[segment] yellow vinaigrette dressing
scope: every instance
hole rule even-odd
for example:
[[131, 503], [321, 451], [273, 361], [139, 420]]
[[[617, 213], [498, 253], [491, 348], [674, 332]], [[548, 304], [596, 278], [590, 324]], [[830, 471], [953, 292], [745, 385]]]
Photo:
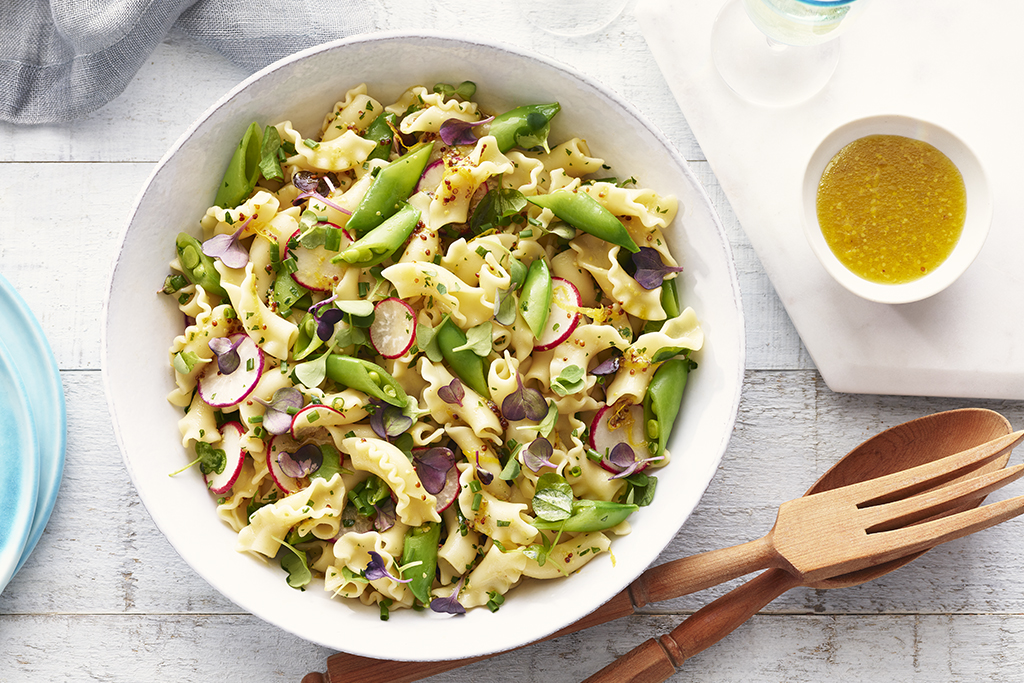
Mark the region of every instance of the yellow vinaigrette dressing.
[[941, 151], [922, 141], [896, 135], [870, 135], [851, 142], [831, 159], [819, 182], [816, 205], [818, 221], [826, 242], [836, 256], [850, 271], [869, 281], [885, 284], [897, 284], [916, 280], [933, 271], [949, 256], [960, 237], [966, 216], [966, 190], [960, 170]]

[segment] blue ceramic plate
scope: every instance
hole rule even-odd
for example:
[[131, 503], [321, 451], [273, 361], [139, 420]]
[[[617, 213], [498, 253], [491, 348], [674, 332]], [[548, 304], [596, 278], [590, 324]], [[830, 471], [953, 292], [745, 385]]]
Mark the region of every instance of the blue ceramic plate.
[[39, 460], [34, 430], [28, 407], [28, 399], [11, 357], [4, 344], [0, 341], [0, 490], [4, 495], [0, 496], [0, 592], [17, 570], [28, 540], [34, 516], [38, 488]]
[[10, 283], [0, 275], [0, 343], [5, 344], [25, 390], [39, 452], [39, 488], [30, 532], [16, 571], [22, 566], [35, 546], [50, 516], [63, 474], [66, 439], [66, 415], [64, 395], [57, 365], [49, 345], [38, 322], [26, 304]]

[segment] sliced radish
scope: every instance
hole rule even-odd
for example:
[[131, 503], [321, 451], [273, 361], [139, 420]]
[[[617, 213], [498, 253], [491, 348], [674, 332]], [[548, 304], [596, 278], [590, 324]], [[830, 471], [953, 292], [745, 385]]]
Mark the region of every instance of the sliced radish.
[[301, 444], [293, 439], [289, 434], [274, 435], [267, 448], [267, 466], [277, 487], [287, 494], [294, 493], [301, 488], [295, 479], [285, 474], [278, 461], [279, 453], [293, 453], [298, 450]]
[[436, 510], [438, 513], [442, 512], [452, 505], [458, 496], [460, 490], [459, 477], [459, 472], [457, 468], [453, 466], [447, 473], [444, 487], [439, 493], [435, 494], [436, 501]]
[[241, 444], [241, 438], [245, 431], [243, 426], [237, 422], [228, 422], [221, 427], [221, 442], [215, 446], [224, 451], [226, 458], [225, 466], [221, 473], [212, 473], [204, 475], [209, 490], [216, 494], [225, 494], [232, 488], [240, 473], [246, 456]]
[[573, 283], [563, 278], [552, 277], [552, 305], [544, 328], [535, 345], [535, 350], [540, 351], [551, 349], [565, 341], [569, 337], [579, 324], [582, 301], [579, 291]]
[[442, 159], [437, 159], [426, 166], [416, 187], [416, 192], [426, 192], [433, 195], [443, 180], [446, 171], [444, 163]]
[[[424, 483], [424, 487], [430, 493], [429, 479], [433, 479], [442, 470], [437, 466], [446, 462], [445, 478], [441, 490], [431, 494], [435, 496], [437, 512], [442, 512], [450, 506], [457, 497], [460, 490], [459, 478], [460, 474], [458, 469], [455, 465], [455, 456], [448, 448], [438, 449], [447, 452], [447, 458], [441, 458], [435, 457], [430, 464], [426, 464], [421, 461], [434, 448], [430, 447], [418, 447], [412, 449], [413, 461], [416, 468], [417, 474]], [[427, 481], [423, 481], [425, 477], [429, 477]]]
[[[633, 449], [637, 461], [647, 460], [652, 457], [645, 438], [643, 406], [636, 404], [621, 406], [605, 406], [599, 409], [595, 416], [590, 430], [589, 445], [595, 451], [606, 456], [618, 443], [626, 443]], [[616, 473], [620, 470], [603, 459], [601, 463], [605, 469]], [[639, 471], [646, 467], [645, 463], [635, 471]]]
[[198, 382], [198, 391], [203, 401], [212, 407], [221, 408], [236, 405], [246, 398], [254, 389], [264, 371], [264, 353], [249, 336], [243, 333], [238, 333], [227, 337], [232, 342], [240, 342], [235, 348], [240, 361], [236, 369], [228, 374], [221, 373], [217, 361], [208, 363]]
[[[300, 285], [310, 290], [324, 292], [333, 290], [334, 286], [341, 280], [347, 265], [343, 263], [337, 264], [330, 260], [340, 252], [329, 250], [323, 246], [318, 246], [311, 249], [295, 243], [302, 229], [294, 233], [288, 243], [296, 246], [287, 250], [283, 258], [287, 256], [294, 256], [296, 270], [291, 274], [293, 279]], [[329, 223], [329, 229], [339, 230], [341, 234], [340, 249], [347, 247], [354, 241], [347, 231]]]
[[416, 317], [413, 308], [399, 298], [389, 298], [378, 302], [375, 306], [374, 313], [374, 319], [369, 329], [370, 340], [374, 348], [384, 357], [390, 359], [398, 358], [405, 354], [412, 346], [415, 340], [416, 324]]
[[345, 414], [329, 406], [321, 404], [309, 404], [295, 414], [292, 420], [290, 431], [292, 438], [300, 443], [313, 439], [320, 441], [322, 437], [313, 435], [326, 430], [320, 429], [329, 426], [339, 426], [351, 423], [351, 419], [346, 421]]

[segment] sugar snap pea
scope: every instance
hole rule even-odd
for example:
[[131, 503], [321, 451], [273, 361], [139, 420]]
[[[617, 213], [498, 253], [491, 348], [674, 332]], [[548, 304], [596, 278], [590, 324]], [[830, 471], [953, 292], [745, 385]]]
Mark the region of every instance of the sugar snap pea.
[[403, 203], [413, 192], [427, 164], [433, 149], [432, 142], [413, 150], [380, 169], [366, 193], [349, 218], [346, 227], [360, 237], [379, 225], [398, 211]]
[[639, 509], [638, 505], [586, 499], [573, 501], [571, 515], [563, 521], [549, 521], [541, 519], [537, 519], [532, 522], [533, 527], [544, 530], [561, 530], [567, 532], [589, 532], [605, 530], [615, 526], [628, 518], [631, 513]]
[[544, 329], [550, 312], [553, 290], [553, 285], [549, 267], [543, 258], [536, 258], [530, 266], [520, 292], [519, 306], [524, 319], [533, 333], [535, 338], [539, 338]]
[[411, 567], [407, 571], [407, 578], [411, 579], [408, 587], [416, 598], [423, 604], [429, 604], [431, 599], [430, 590], [436, 572], [440, 531], [440, 525], [433, 522], [427, 522], [420, 526], [409, 529], [405, 537], [401, 562], [403, 567], [416, 562], [421, 563]]
[[344, 249], [331, 259], [334, 263], [341, 261], [351, 265], [365, 268], [379, 264], [394, 253], [406, 242], [418, 223], [421, 214], [420, 210], [403, 201], [399, 210], [355, 242]]
[[460, 380], [486, 399], [491, 398], [486, 378], [486, 372], [484, 359], [468, 348], [457, 351], [453, 350], [466, 345], [467, 337], [451, 320], [446, 320], [438, 328], [435, 334], [440, 351], [444, 360], [448, 366]]
[[680, 409], [683, 394], [692, 362], [685, 358], [673, 358], [662, 363], [655, 372], [649, 384], [643, 401], [645, 432], [652, 445], [650, 454], [655, 457], [663, 455], [672, 426]]
[[363, 392], [370, 396], [404, 409], [408, 403], [408, 397], [405, 391], [387, 371], [372, 362], [357, 358], [340, 354], [330, 354], [326, 360], [326, 374], [328, 378], [337, 383]]
[[576, 228], [634, 253], [639, 252], [639, 248], [619, 219], [595, 199], [585, 192], [561, 189], [548, 194], [526, 197], [529, 202], [542, 208], [548, 208], [560, 219]]
[[208, 293], [225, 298], [229, 295], [220, 284], [220, 275], [215, 267], [213, 258], [203, 253], [201, 243], [195, 238], [184, 232], [180, 232], [176, 239], [176, 249], [179, 262], [183, 269], [185, 278], [191, 283], [200, 286]]
[[223, 208], [234, 208], [243, 202], [252, 191], [259, 178], [262, 158], [262, 136], [259, 125], [253, 122], [245, 132], [234, 153], [219, 187], [214, 204]]
[[504, 153], [517, 146], [526, 149], [538, 146], [546, 146], [551, 120], [560, 111], [560, 105], [556, 103], [522, 105], [497, 116], [489, 123], [488, 134], [495, 137], [500, 151]]
[[391, 153], [393, 137], [397, 128], [397, 115], [392, 112], [384, 112], [378, 116], [367, 128], [363, 135], [365, 139], [375, 142], [377, 146], [368, 154], [368, 160], [377, 159], [387, 159]]

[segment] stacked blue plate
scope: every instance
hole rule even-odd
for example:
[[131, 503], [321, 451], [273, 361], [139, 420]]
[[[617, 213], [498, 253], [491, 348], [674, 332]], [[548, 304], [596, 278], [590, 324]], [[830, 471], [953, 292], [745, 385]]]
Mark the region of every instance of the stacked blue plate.
[[66, 413], [64, 395], [56, 361], [37, 321], [26, 304], [7, 280], [0, 276], [0, 493], [0, 592], [4, 589], [29, 556], [39, 539], [53, 509], [63, 472], [66, 440]]

